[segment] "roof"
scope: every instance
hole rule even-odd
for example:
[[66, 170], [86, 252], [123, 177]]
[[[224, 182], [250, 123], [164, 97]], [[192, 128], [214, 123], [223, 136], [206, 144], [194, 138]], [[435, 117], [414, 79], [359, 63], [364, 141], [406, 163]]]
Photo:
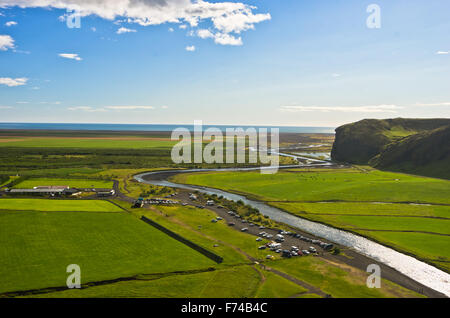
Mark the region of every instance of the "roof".
[[34, 187], [34, 189], [38, 189], [41, 190], [39, 189], [48, 190], [54, 190], [65, 189], [69, 189], [69, 186], [36, 186], [38, 187]]

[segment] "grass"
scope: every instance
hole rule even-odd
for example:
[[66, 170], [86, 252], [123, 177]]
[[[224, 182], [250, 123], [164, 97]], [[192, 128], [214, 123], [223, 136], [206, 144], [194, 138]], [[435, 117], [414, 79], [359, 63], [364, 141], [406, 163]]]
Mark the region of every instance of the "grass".
[[450, 204], [450, 181], [374, 170], [364, 172], [354, 169], [350, 172], [337, 170], [322, 173], [319, 168], [316, 172], [281, 172], [271, 175], [265, 175], [258, 172], [230, 172], [187, 174], [181, 174], [174, 177], [175, 181], [202, 185], [228, 190], [245, 192], [266, 200], [303, 201], [316, 201], [339, 200], [356, 202], [361, 201], [414, 202]]
[[65, 286], [67, 277], [66, 268], [69, 264], [77, 264], [81, 267], [82, 283], [105, 280], [144, 274], [173, 272], [207, 268], [216, 264], [202, 255], [127, 213], [82, 213], [78, 212], [52, 213], [30, 211], [25, 213], [17, 212], [0, 212], [0, 278], [0, 293], [60, 286]]
[[69, 200], [47, 199], [0, 199], [0, 210], [14, 210], [27, 211], [64, 212], [123, 212], [123, 210], [107, 201], [101, 200]]
[[313, 216], [314, 214], [321, 215], [333, 214], [346, 215], [358, 215], [376, 216], [380, 215], [387, 216], [412, 216], [435, 217], [450, 218], [450, 206], [436, 205], [425, 205], [382, 203], [352, 202], [323, 202], [319, 204], [318, 203], [296, 202], [271, 202], [270, 204], [302, 216], [306, 214]]
[[38, 186], [69, 186], [72, 188], [106, 188], [110, 189], [114, 186], [112, 181], [102, 180], [75, 179], [45, 178], [33, 178], [25, 180], [14, 186], [14, 188], [27, 189], [31, 189]]
[[36, 137], [25, 137], [11, 138], [1, 138], [0, 147], [13, 147], [36, 148], [42, 147], [45, 148], [74, 148], [119, 149], [164, 148], [170, 148], [176, 144], [176, 141], [171, 141], [170, 138], [111, 138], [80, 138], [60, 137], [56, 138]]
[[155, 298], [210, 298], [214, 297], [233, 298], [246, 298], [253, 297], [260, 282], [260, 278], [256, 271], [249, 266], [239, 266], [210, 272], [185, 275], [175, 275], [148, 281], [143, 280], [123, 282], [99, 286], [95, 286], [84, 289], [76, 290], [69, 290], [32, 296], [32, 297], [59, 298], [95, 297], [140, 298], [146, 297]]
[[258, 250], [259, 246], [264, 245], [267, 241], [256, 242], [255, 236], [232, 229], [222, 220], [216, 223], [212, 223], [211, 220], [217, 217], [217, 214], [207, 209], [198, 209], [190, 207], [177, 207], [159, 207], [166, 217], [173, 220], [175, 219], [187, 225], [191, 228], [195, 229], [202, 234], [209, 237], [213, 237], [221, 242], [225, 242], [240, 249], [242, 251], [255, 258], [263, 260], [268, 253], [268, 251], [262, 250]]
[[306, 289], [284, 278], [273, 273], [264, 271], [263, 273], [266, 279], [260, 286], [256, 294], [256, 298], [286, 298], [301, 294], [306, 293]]
[[[245, 193], [260, 200], [271, 201], [270, 204], [302, 217], [328, 224], [340, 228], [351, 230], [395, 248], [415, 255], [445, 269], [450, 267], [444, 263], [450, 261], [450, 251], [449, 236], [417, 233], [407, 233], [402, 231], [430, 232], [450, 235], [450, 220], [442, 219], [420, 218], [420, 216], [431, 216], [443, 218], [450, 218], [450, 201], [450, 181], [361, 168], [340, 170], [298, 170], [282, 171], [274, 175], [264, 175], [257, 172], [181, 174], [174, 178], [176, 182], [188, 183], [224, 189], [229, 191]], [[424, 205], [398, 204], [393, 202], [433, 203], [439, 205]], [[366, 230], [387, 230], [395, 232], [364, 231]], [[394, 204], [380, 204], [380, 202], [390, 202]], [[328, 202], [336, 199], [341, 202]]]
[[303, 257], [273, 262], [270, 266], [295, 277], [316, 287], [335, 298], [362, 298], [407, 297], [420, 297], [420, 295], [383, 279], [380, 289], [371, 289], [366, 286], [367, 273], [357, 269], [341, 264], [333, 263], [314, 257]]

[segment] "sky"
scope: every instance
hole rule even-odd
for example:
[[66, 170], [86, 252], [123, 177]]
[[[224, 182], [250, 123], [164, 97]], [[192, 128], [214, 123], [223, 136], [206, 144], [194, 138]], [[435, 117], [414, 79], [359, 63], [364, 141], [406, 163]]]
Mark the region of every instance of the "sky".
[[450, 2], [446, 0], [334, 0], [281, 0], [224, 1], [164, 0], [0, 0], [0, 122], [172, 124], [191, 124], [197, 119], [206, 124], [293, 126], [320, 126], [333, 127], [366, 118], [389, 118], [402, 117], [425, 118], [450, 117]]

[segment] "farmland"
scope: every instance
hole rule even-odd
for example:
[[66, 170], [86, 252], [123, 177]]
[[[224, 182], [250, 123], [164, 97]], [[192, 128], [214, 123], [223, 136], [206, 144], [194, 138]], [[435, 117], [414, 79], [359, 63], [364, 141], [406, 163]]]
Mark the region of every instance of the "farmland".
[[[263, 258], [265, 254], [259, 251], [253, 236], [236, 231], [221, 223], [214, 224], [209, 221], [215, 215], [211, 211], [188, 207], [157, 207], [139, 212], [131, 210], [132, 214], [137, 216], [143, 214], [194, 242], [224, 257], [224, 264], [210, 266], [216, 270], [210, 271], [175, 273], [163, 272], [151, 275], [142, 275], [130, 281], [115, 282], [102, 285], [89, 285], [79, 290], [51, 291], [41, 294], [32, 295], [28, 297], [144, 297], [248, 297], [323, 297], [307, 289], [250, 262], [248, 257]], [[301, 263], [290, 260], [276, 260], [266, 264], [275, 268], [285, 275], [302, 279], [318, 285], [334, 297], [342, 297], [349, 288], [353, 297], [417, 297], [417, 294], [392, 283], [385, 281], [381, 290], [370, 290], [365, 287], [365, 272], [353, 268], [352, 276], [338, 264], [320, 261], [311, 257], [301, 259]], [[329, 288], [321, 283], [331, 272], [334, 278], [332, 282], [337, 287]], [[314, 272], [313, 278], [308, 278], [309, 271]], [[340, 291], [339, 286], [345, 286], [346, 291]], [[291, 266], [303, 268], [292, 271]], [[352, 277], [356, 272], [358, 279]], [[117, 201], [118, 205], [124, 202]], [[173, 265], [180, 267], [178, 263]]]
[[14, 188], [29, 189], [39, 186], [68, 186], [72, 188], [109, 188], [109, 189], [113, 187], [113, 182], [104, 180], [97, 180], [93, 179], [89, 180], [85, 179], [72, 179], [50, 178], [33, 178], [31, 179], [27, 179], [15, 185]]
[[68, 200], [46, 199], [18, 199], [4, 199], [0, 200], [0, 210], [34, 211], [51, 212], [59, 211], [64, 212], [123, 212], [122, 209], [106, 201], [96, 200]]
[[181, 174], [174, 177], [176, 182], [202, 185], [247, 194], [252, 197], [266, 202], [298, 216], [355, 232], [416, 256], [445, 270], [449, 270], [448, 261], [450, 261], [450, 185], [449, 181], [367, 169], [356, 169], [315, 171], [291, 170], [273, 175], [264, 175], [252, 172], [240, 173], [227, 172], [222, 173]]
[[17, 137], [6, 137], [0, 138], [0, 147], [36, 148], [91, 148], [100, 149], [138, 149], [161, 148], [170, 148], [177, 143], [175, 141], [171, 141], [170, 138], [159, 138], [125, 137], [100, 138], [80, 137]]
[[[50, 132], [44, 136], [4, 136], [0, 149], [0, 174], [3, 185], [13, 181], [13, 188], [32, 188], [38, 186], [69, 186], [75, 188], [111, 188], [116, 181], [119, 195], [107, 199], [19, 198], [4, 192], [0, 201], [0, 275], [8, 278], [0, 284], [0, 297], [13, 295], [31, 297], [324, 297], [328, 295], [337, 297], [418, 297], [415, 292], [385, 280], [380, 290], [368, 290], [365, 284], [366, 272], [355, 267], [345, 267], [345, 256], [330, 261], [311, 256], [286, 261], [279, 254], [258, 248], [269, 240], [256, 241], [255, 236], [235, 229], [223, 221], [215, 222], [217, 211], [189, 206], [148, 206], [142, 209], [131, 209], [131, 201], [122, 199], [161, 197], [177, 192], [170, 188], [137, 183], [132, 176], [141, 172], [174, 168], [207, 167], [212, 165], [199, 164], [174, 166], [170, 158], [170, 146], [166, 135], [151, 136], [116, 134], [95, 137], [89, 133], [76, 137]], [[395, 236], [396, 232], [378, 232], [388, 224], [422, 231], [448, 233], [447, 227], [432, 217], [446, 218], [448, 214], [445, 197], [438, 193], [446, 186], [436, 179], [422, 179], [405, 175], [390, 174], [364, 168], [336, 169], [290, 169], [273, 176], [247, 172], [185, 175], [176, 176], [183, 182], [208, 184], [227, 190], [243, 192], [300, 216], [352, 230], [408, 252], [432, 259], [444, 267], [447, 259], [436, 259], [436, 254], [449, 245], [438, 236], [432, 248], [420, 240], [423, 233], [399, 233], [410, 235], [406, 238]], [[186, 239], [222, 257], [224, 263], [218, 264], [140, 220], [141, 216], [145, 216]], [[55, 290], [66, 285], [66, 267], [70, 264], [80, 264], [82, 272], [82, 290]], [[403, 188], [395, 193], [390, 204], [368, 204], [365, 200], [384, 201], [384, 189], [399, 187]], [[397, 214], [407, 217], [408, 224], [378, 218]], [[246, 207], [225, 204], [226, 208], [246, 213]], [[420, 188], [430, 183], [430, 191], [419, 197]], [[434, 203], [430, 205], [414, 205], [399, 203], [405, 201]], [[266, 218], [266, 227], [285, 227]], [[262, 217], [257, 214], [249, 216], [249, 222]], [[324, 283], [331, 276], [334, 288]], [[416, 216], [429, 218], [422, 222]], [[271, 261], [265, 257], [273, 253]], [[416, 243], [407, 245], [407, 239]], [[322, 192], [325, 184], [329, 191]], [[412, 190], [410, 195], [401, 191]], [[318, 204], [328, 200], [341, 200]], [[363, 208], [365, 218], [360, 217]]]
[[[0, 252], [1, 258], [0, 274], [3, 278], [0, 284], [0, 293], [25, 290], [64, 286], [67, 276], [65, 269], [70, 264], [77, 264], [82, 268], [83, 282], [93, 282], [145, 274], [195, 270], [208, 268], [215, 263], [202, 255], [124, 212], [108, 213], [78, 212], [50, 213], [39, 211], [9, 211], [0, 211]], [[40, 204], [50, 207], [52, 203], [40, 201]], [[66, 210], [77, 210], [76, 205]], [[115, 206], [109, 203], [112, 212]], [[12, 208], [10, 203], [7, 207]]]

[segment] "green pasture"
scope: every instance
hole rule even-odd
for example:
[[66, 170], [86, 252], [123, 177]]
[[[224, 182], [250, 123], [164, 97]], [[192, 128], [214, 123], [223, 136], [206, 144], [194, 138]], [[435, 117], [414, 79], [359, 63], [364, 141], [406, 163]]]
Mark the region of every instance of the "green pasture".
[[78, 212], [50, 213], [30, 211], [26, 212], [0, 212], [0, 278], [0, 293], [60, 286], [65, 286], [67, 277], [66, 269], [69, 264], [77, 264], [81, 267], [82, 283], [106, 280], [143, 274], [163, 273], [207, 268], [216, 264], [192, 249], [166, 235], [160, 231], [126, 213], [82, 213]]
[[163, 148], [170, 148], [176, 144], [176, 141], [171, 141], [170, 138], [165, 139], [148, 139], [146, 140], [142, 138], [137, 139], [117, 138], [116, 139], [112, 138], [66, 138], [62, 137], [58, 138], [32, 137], [19, 137], [15, 138], [1, 138], [0, 147], [43, 148], [75, 148], [118, 149]]
[[330, 295], [335, 298], [373, 298], [396, 297], [420, 297], [420, 295], [386, 280], [382, 280], [381, 289], [371, 289], [366, 286], [367, 273], [357, 269], [352, 269], [346, 265], [339, 264], [328, 262], [322, 259], [313, 257], [303, 257], [301, 258], [287, 259], [274, 262], [269, 266], [279, 270], [297, 278], [318, 288], [323, 292]]
[[53, 212], [57, 211], [64, 212], [123, 212], [123, 210], [110, 202], [102, 200], [70, 200], [48, 199], [0, 199], [0, 210], [36, 211]]
[[204, 272], [193, 274], [174, 275], [158, 277], [151, 280], [140, 280], [117, 283], [99, 286], [94, 286], [78, 290], [69, 290], [30, 296], [31, 297], [58, 298], [91, 298], [95, 297], [108, 298], [112, 297], [119, 298], [209, 298], [217, 297], [230, 298], [248, 298], [253, 297], [260, 283], [260, 278], [257, 272], [249, 266], [244, 265], [213, 271]]
[[35, 187], [42, 186], [68, 186], [72, 188], [106, 188], [110, 189], [114, 186], [112, 181], [102, 180], [75, 179], [51, 178], [30, 178], [32, 179], [27, 179], [14, 186], [14, 188], [21, 189], [31, 189]]
[[316, 172], [286, 172], [280, 171], [275, 174], [263, 174], [259, 172], [225, 172], [190, 174], [180, 174], [173, 178], [179, 182], [208, 186], [236, 192], [245, 192], [263, 200], [302, 201], [322, 201], [337, 200], [358, 202], [363, 201], [370, 201], [439, 203], [450, 204], [450, 181], [375, 170], [363, 172], [355, 169], [351, 172], [338, 170], [321, 172], [318, 168]]
[[[325, 171], [317, 170], [315, 171], [280, 172], [273, 175], [263, 175], [258, 172], [181, 174], [174, 177], [174, 181], [213, 187], [235, 192], [244, 193], [261, 200], [270, 201], [269, 204], [283, 209], [298, 216], [356, 232], [402, 251], [408, 252], [426, 259], [442, 268], [442, 263], [450, 260], [450, 205], [450, 181], [374, 170], [348, 169], [343, 170]], [[389, 204], [389, 202], [406, 202], [402, 204]], [[339, 202], [329, 202], [335, 199]]]

